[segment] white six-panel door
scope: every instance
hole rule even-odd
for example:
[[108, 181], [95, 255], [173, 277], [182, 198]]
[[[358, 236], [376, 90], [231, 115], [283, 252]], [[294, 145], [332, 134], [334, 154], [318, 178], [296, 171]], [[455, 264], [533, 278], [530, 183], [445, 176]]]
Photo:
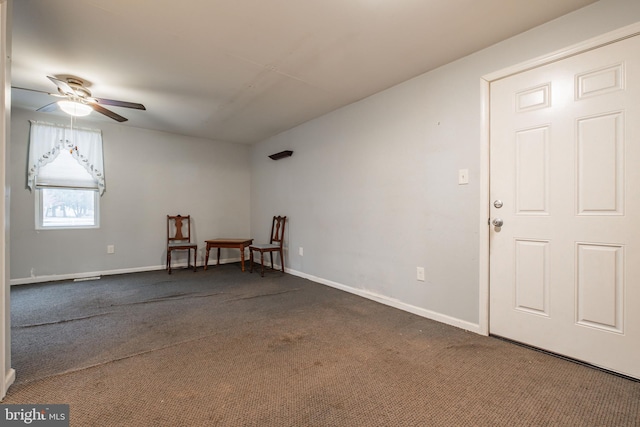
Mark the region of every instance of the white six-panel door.
[[502, 227], [490, 226], [490, 333], [532, 345], [640, 379], [640, 35], [619, 42], [492, 82], [490, 86], [490, 179], [491, 221], [502, 220]]

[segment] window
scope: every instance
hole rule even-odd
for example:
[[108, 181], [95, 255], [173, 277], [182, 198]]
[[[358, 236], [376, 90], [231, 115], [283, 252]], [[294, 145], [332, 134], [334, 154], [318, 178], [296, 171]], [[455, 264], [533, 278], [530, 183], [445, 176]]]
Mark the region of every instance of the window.
[[39, 229], [56, 228], [97, 228], [99, 224], [98, 211], [99, 201], [98, 192], [91, 190], [48, 188], [37, 189], [36, 201], [37, 217], [36, 227]]
[[97, 228], [99, 224], [99, 197], [104, 191], [105, 185], [103, 169], [102, 144], [101, 132], [99, 130], [81, 129], [39, 122], [31, 122], [29, 155], [28, 188], [36, 190], [36, 229], [67, 228]]

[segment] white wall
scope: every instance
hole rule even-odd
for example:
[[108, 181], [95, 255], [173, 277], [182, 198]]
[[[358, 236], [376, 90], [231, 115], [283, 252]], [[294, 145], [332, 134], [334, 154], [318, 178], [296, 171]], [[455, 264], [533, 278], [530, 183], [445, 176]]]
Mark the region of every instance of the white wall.
[[[97, 273], [122, 272], [164, 268], [166, 252], [166, 214], [192, 214], [194, 239], [199, 244], [198, 263], [204, 260], [204, 240], [217, 237], [250, 235], [250, 189], [249, 146], [219, 142], [124, 126], [104, 121], [97, 123], [78, 121], [76, 125], [102, 129], [105, 161], [106, 191], [100, 201], [100, 229], [35, 231], [35, 194], [26, 188], [26, 171], [29, 130], [29, 119], [68, 124], [68, 119], [54, 115], [14, 109], [12, 115], [11, 150], [11, 283], [21, 283], [67, 277], [80, 277]], [[186, 261], [186, 253], [172, 257], [176, 264]], [[107, 254], [106, 247], [115, 244], [115, 254]], [[223, 253], [222, 258], [240, 256], [235, 252]]]
[[[486, 74], [543, 55], [640, 20], [640, 0], [604, 0], [573, 13], [290, 130], [255, 145], [251, 154], [251, 223], [255, 238], [267, 239], [269, 216], [280, 214], [289, 216], [286, 265], [294, 273], [458, 326], [478, 330], [481, 300], [479, 293], [480, 208], [480, 174], [482, 123], [481, 77]], [[266, 156], [285, 149], [295, 150], [291, 158], [274, 162]], [[470, 184], [457, 185], [458, 169], [470, 169]], [[416, 281], [416, 266], [425, 266], [426, 282]], [[304, 257], [298, 254], [298, 247], [304, 247]]]

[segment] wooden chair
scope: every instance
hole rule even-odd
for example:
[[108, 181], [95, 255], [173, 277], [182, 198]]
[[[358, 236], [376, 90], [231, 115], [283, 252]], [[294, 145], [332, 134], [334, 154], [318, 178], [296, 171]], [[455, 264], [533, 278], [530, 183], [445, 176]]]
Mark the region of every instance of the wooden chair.
[[[171, 274], [171, 255], [174, 250], [188, 250], [187, 263], [187, 268], [190, 267], [189, 261], [192, 248], [194, 252], [193, 258], [194, 268], [194, 273], [197, 268], [196, 262], [197, 248], [197, 243], [191, 243], [191, 226], [190, 215], [182, 216], [179, 214], [175, 216], [167, 215], [167, 264], [168, 274]], [[185, 226], [184, 221], [186, 221], [186, 233], [183, 227]]]
[[268, 252], [271, 259], [271, 269], [274, 269], [273, 258], [273, 252], [277, 252], [280, 254], [280, 258], [282, 271], [284, 274], [284, 268], [283, 245], [286, 216], [274, 216], [273, 218], [270, 237], [270, 242], [267, 244], [253, 244], [249, 246], [250, 258], [250, 272], [253, 273], [254, 255], [254, 251], [260, 252], [261, 276], [264, 277], [264, 253]]

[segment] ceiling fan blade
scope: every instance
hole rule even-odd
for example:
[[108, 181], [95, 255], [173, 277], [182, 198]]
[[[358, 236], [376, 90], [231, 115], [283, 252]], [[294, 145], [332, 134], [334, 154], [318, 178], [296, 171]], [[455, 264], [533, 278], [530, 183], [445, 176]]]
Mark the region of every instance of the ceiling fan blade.
[[95, 111], [104, 115], [119, 122], [124, 122], [128, 120], [128, 119], [122, 116], [118, 115], [118, 114], [99, 105], [94, 103], [90, 104], [89, 104]]
[[55, 111], [59, 108], [57, 102], [53, 102], [37, 109], [36, 111], [41, 112], [51, 112]]
[[135, 109], [142, 110], [146, 110], [145, 106], [142, 104], [123, 101], [120, 101], [102, 98], [94, 98], [97, 103], [106, 105], [122, 107]]
[[45, 94], [48, 95], [58, 97], [65, 97], [65, 95], [58, 94], [56, 93], [52, 93], [45, 91], [20, 87], [12, 86], [12, 89], [15, 89], [28, 91]]
[[73, 89], [67, 82], [63, 81], [51, 76], [46, 76], [65, 94], [72, 95], [76, 95], [75, 91]]

